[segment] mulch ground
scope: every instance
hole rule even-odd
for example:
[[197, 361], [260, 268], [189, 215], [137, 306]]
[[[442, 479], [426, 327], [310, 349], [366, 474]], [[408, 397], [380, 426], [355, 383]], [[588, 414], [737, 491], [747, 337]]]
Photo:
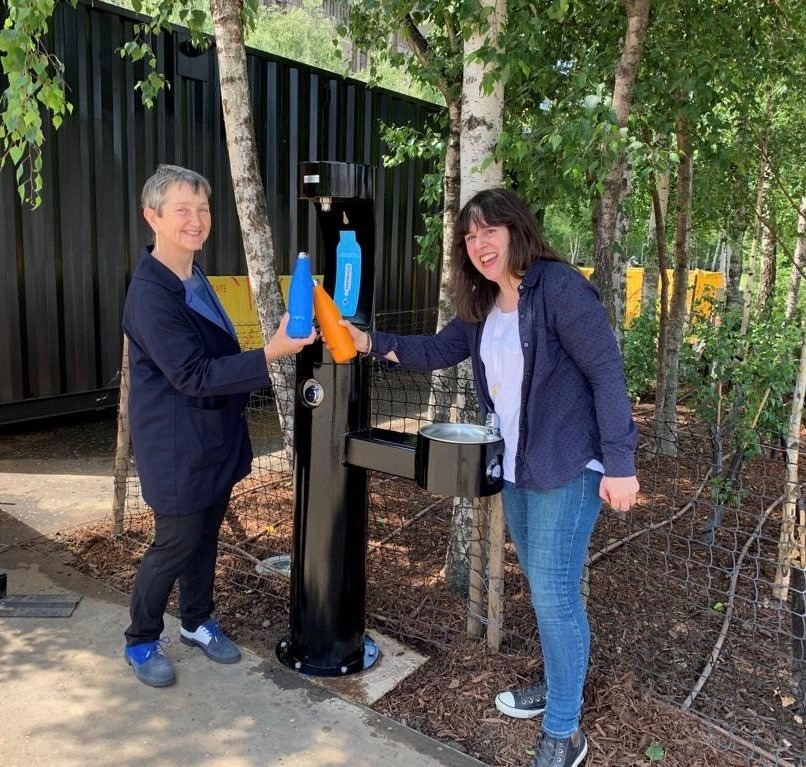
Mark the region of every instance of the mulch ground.
[[[734, 767], [777, 763], [766, 751], [775, 751], [787, 764], [806, 767], [806, 742], [803, 714], [786, 688], [788, 658], [778, 609], [756, 590], [772, 576], [777, 527], [758, 537], [738, 583], [735, 613], [724, 656], [701, 694], [699, 714], [686, 713], [678, 705], [696, 681], [725, 617], [714, 605], [728, 602], [729, 581], [741, 547], [758, 522], [759, 512], [733, 515], [719, 528], [714, 546], [696, 544], [708, 506], [685, 505], [708, 485], [697, 451], [707, 454], [707, 443], [691, 441], [691, 454], [674, 460], [654, 459], [642, 468], [643, 503], [626, 519], [604, 512], [590, 552], [603, 554], [591, 567], [592, 666], [586, 685], [582, 725], [589, 739], [589, 767]], [[539, 720], [519, 721], [501, 716], [492, 702], [498, 690], [532, 681], [541, 671], [528, 595], [510, 549], [506, 563], [506, 632], [500, 653], [489, 652], [483, 641], [465, 636], [466, 604], [443, 586], [445, 550], [451, 503], [439, 504], [412, 484], [372, 478], [370, 489], [367, 627], [394, 636], [430, 659], [374, 705], [374, 709], [497, 767], [528, 765], [539, 730]], [[288, 581], [256, 574], [255, 564], [271, 554], [291, 551], [293, 501], [286, 477], [264, 475], [239, 487], [222, 534], [216, 592], [217, 617], [238, 642], [269, 659], [288, 625]], [[125, 535], [115, 539], [108, 524], [73, 530], [41, 544], [70, 550], [75, 567], [128, 594], [150, 531], [150, 517], [141, 510], [127, 517]], [[745, 507], [757, 495], [759, 508], [768, 506], [781, 470], [764, 461], [747, 472], [743, 488]], [[615, 553], [605, 553], [609, 545], [643, 530]], [[168, 609], [176, 612], [175, 595]]]

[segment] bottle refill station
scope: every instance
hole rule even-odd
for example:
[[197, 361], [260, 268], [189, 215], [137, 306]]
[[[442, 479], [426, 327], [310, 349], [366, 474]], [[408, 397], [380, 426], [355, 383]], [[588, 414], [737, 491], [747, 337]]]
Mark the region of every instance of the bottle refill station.
[[[416, 436], [369, 427], [371, 360], [359, 357], [337, 365], [320, 339], [297, 355], [294, 442], [294, 522], [291, 582], [290, 633], [277, 646], [277, 657], [288, 667], [313, 676], [341, 676], [370, 668], [380, 655], [376, 644], [365, 632], [368, 470], [375, 470], [417, 481], [422, 488], [441, 495], [469, 497], [491, 495], [501, 490], [503, 441], [495, 428], [464, 424], [427, 424]], [[368, 165], [336, 162], [309, 162], [300, 164], [300, 197], [314, 203], [324, 245], [324, 263], [318, 262], [325, 289], [345, 317], [364, 330], [372, 327], [375, 249], [374, 194], [374, 168]]]

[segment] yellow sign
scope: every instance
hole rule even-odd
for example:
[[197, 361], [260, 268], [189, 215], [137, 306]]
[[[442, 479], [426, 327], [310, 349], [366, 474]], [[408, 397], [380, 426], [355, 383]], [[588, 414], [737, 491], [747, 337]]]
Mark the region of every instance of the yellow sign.
[[[258, 317], [247, 276], [218, 276], [209, 278], [210, 282], [234, 325], [241, 348], [245, 350], [261, 347], [263, 343]], [[721, 292], [724, 288], [724, 281], [722, 272], [712, 272], [701, 270], [693, 270], [689, 272], [688, 296], [688, 307], [690, 312], [696, 303], [708, 292], [715, 297], [721, 297]], [[626, 276], [626, 292], [625, 325], [629, 326], [630, 322], [640, 311], [644, 268], [638, 267], [629, 267]], [[280, 275], [278, 279], [284, 303], [287, 304], [291, 275]], [[580, 271], [589, 279], [593, 271], [591, 267], [580, 267]], [[673, 279], [673, 270], [667, 270], [670, 284], [670, 295]], [[322, 276], [317, 274], [316, 279], [322, 281]]]
[[[702, 270], [690, 270], [688, 274], [688, 282], [687, 301], [688, 311], [691, 312], [698, 302], [708, 293], [715, 298], [720, 298], [724, 289], [724, 280], [722, 272], [713, 272]], [[640, 267], [628, 267], [626, 275], [626, 291], [625, 326], [629, 326], [631, 322], [640, 312], [644, 269]], [[669, 301], [673, 290], [673, 270], [666, 270], [669, 282]], [[593, 267], [578, 267], [584, 276], [589, 279], [593, 271]], [[660, 278], [658, 278], [658, 295], [660, 292]]]
[[[264, 343], [261, 331], [257, 311], [247, 276], [211, 276], [209, 280], [223, 306], [234, 326], [239, 343], [243, 351], [261, 347]], [[280, 275], [278, 279], [284, 303], [287, 305], [288, 292], [291, 275]], [[321, 282], [322, 277], [317, 275], [316, 279]]]

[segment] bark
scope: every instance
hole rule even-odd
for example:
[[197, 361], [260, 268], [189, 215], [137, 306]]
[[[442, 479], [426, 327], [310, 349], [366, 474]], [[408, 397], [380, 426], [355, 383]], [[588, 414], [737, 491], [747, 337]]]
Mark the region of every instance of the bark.
[[[759, 317], [771, 314], [776, 280], [776, 253], [777, 255], [774, 215], [769, 204], [769, 195], [766, 194], [762, 214], [761, 262], [759, 273], [759, 282], [755, 315]], [[769, 189], [769, 182], [765, 185]]]
[[745, 232], [744, 227], [740, 226], [730, 232], [726, 241], [727, 259], [725, 276], [726, 290], [726, 309], [737, 308], [742, 305], [742, 295], [739, 287], [743, 268], [742, 257], [744, 236]]
[[[493, 156], [503, 125], [503, 105], [504, 101], [503, 84], [497, 80], [491, 93], [483, 93], [482, 80], [491, 67], [478, 60], [468, 61], [470, 57], [484, 45], [497, 47], [499, 34], [506, 17], [506, 0], [482, 0], [481, 7], [489, 11], [486, 23], [466, 40], [464, 48], [465, 65], [463, 78], [460, 167], [461, 173], [461, 205], [471, 198], [476, 192], [501, 185], [503, 176], [501, 164], [497, 161], [489, 162]], [[490, 163], [483, 168], [485, 162]]]
[[794, 262], [788, 286], [785, 308], [785, 316], [788, 321], [795, 316], [798, 306], [802, 272], [806, 266], [806, 195], [801, 201], [798, 217], [797, 230], [797, 241], [794, 256]]
[[[748, 224], [748, 207], [745, 201], [745, 183], [741, 177], [735, 176], [732, 181], [737, 197], [742, 200], [731, 222], [727, 227], [727, 260], [724, 273], [726, 289], [725, 296], [725, 305], [727, 310], [735, 310], [743, 305], [743, 297], [740, 288], [743, 269], [743, 250], [745, 235]], [[736, 143], [738, 147], [744, 147], [747, 130], [747, 124], [745, 118], [739, 118], [737, 126], [737, 136]]]
[[[662, 407], [662, 394], [665, 390], [666, 384], [665, 353], [669, 311], [669, 280], [667, 270], [667, 258], [665, 245], [666, 231], [666, 210], [662, 203], [661, 194], [662, 190], [654, 177], [655, 173], [651, 172], [651, 191], [655, 221], [655, 240], [657, 252], [657, 265], [660, 278], [659, 315], [657, 348], [658, 370], [656, 386], [656, 414]], [[666, 185], [668, 201], [668, 179]]]
[[658, 296], [659, 263], [661, 251], [665, 251], [665, 223], [669, 192], [669, 171], [667, 167], [659, 176], [653, 173], [652, 189], [651, 193], [653, 203], [647, 230], [647, 256], [644, 261], [644, 273], [641, 303], [642, 309], [653, 306], [657, 302]]
[[693, 165], [689, 127], [682, 115], [676, 123], [677, 148], [681, 159], [678, 166], [675, 209], [676, 221], [675, 248], [675, 263], [673, 283], [673, 292], [664, 342], [663, 355], [658, 369], [664, 371], [663, 387], [658, 390], [655, 411], [655, 436], [657, 451], [664, 455], [676, 456], [677, 446], [677, 427], [676, 414], [680, 348], [687, 317], [688, 272], [690, 256], [690, 245]]
[[[437, 326], [438, 331], [454, 316], [454, 309], [448, 290], [452, 275], [453, 265], [452, 261], [454, 230], [460, 206], [460, 192], [461, 188], [460, 165], [461, 105], [460, 99], [455, 99], [448, 104], [449, 124], [449, 139], [446, 152], [444, 179], [444, 198], [441, 277]], [[432, 376], [429, 408], [433, 422], [447, 422], [451, 420], [451, 410], [454, 400], [457, 379], [456, 368], [450, 370], [440, 371]]]
[[[449, 288], [453, 267], [452, 260], [454, 229], [459, 210], [461, 185], [460, 170], [460, 148], [462, 103], [456, 85], [447, 76], [438, 78], [436, 86], [445, 99], [449, 118], [449, 134], [446, 150], [443, 186], [442, 249], [440, 291], [438, 302], [437, 331], [444, 327], [454, 314], [454, 308], [449, 295]], [[433, 422], [446, 422], [451, 420], [451, 412], [456, 391], [456, 368], [432, 374], [429, 410]], [[428, 42], [409, 13], [403, 18], [403, 30], [411, 50], [424, 65], [433, 66], [433, 55]]]
[[119, 403], [114, 471], [114, 488], [112, 514], [113, 518], [113, 536], [117, 537], [123, 534], [128, 473], [130, 468], [131, 442], [129, 426], [129, 411], [128, 407], [130, 387], [129, 366], [129, 343], [128, 338], [124, 333], [120, 373]]
[[796, 711], [806, 714], [806, 568], [797, 564], [793, 564], [790, 577], [789, 606], [791, 614], [792, 656], [792, 671], [797, 703]]
[[[209, 0], [214, 28], [222, 104], [231, 176], [250, 283], [264, 340], [269, 340], [279, 322], [283, 308], [275, 267], [275, 255], [265, 192], [261, 179], [249, 90], [243, 25], [240, 13], [241, 4], [230, 0]], [[275, 400], [289, 458], [293, 439], [293, 396], [283, 396], [292, 391], [295, 368], [294, 359], [286, 358], [272, 364], [269, 371], [275, 394]]]
[[745, 284], [743, 298], [743, 312], [741, 330], [743, 336], [746, 332], [750, 317], [755, 275], [757, 271], [757, 255], [761, 236], [762, 212], [765, 206], [765, 200], [768, 192], [766, 187], [768, 159], [767, 150], [767, 142], [766, 135], [762, 143], [756, 199], [754, 213], [754, 233], [749, 256], [745, 268]]
[[803, 413], [804, 397], [806, 390], [806, 324], [802, 323], [800, 359], [793, 398], [790, 407], [790, 413], [786, 438], [786, 469], [785, 498], [782, 521], [779, 536], [777, 564], [773, 590], [775, 597], [782, 601], [786, 599], [792, 566], [806, 567], [806, 529], [797, 529], [798, 505], [801, 495], [801, 490], [798, 475], [800, 435]]
[[[483, 167], [493, 156], [503, 125], [503, 84], [498, 80], [489, 94], [481, 90], [483, 77], [490, 67], [477, 60], [469, 61], [470, 57], [484, 45], [497, 46], [499, 33], [505, 21], [506, 13], [506, 0], [482, 0], [481, 7], [489, 12], [485, 21], [464, 43], [464, 56], [465, 64], [463, 78], [460, 145], [460, 174], [461, 182], [460, 205], [464, 203], [479, 190], [501, 186], [503, 175], [501, 163], [493, 160]], [[446, 562], [446, 584], [457, 593], [467, 594], [469, 579], [469, 554], [473, 531], [473, 499], [455, 498]], [[471, 362], [467, 360], [457, 366], [457, 384], [456, 412], [459, 422], [474, 422], [479, 418]]]
[[[614, 246], [618, 212], [628, 187], [627, 177], [629, 172], [624, 154], [620, 153], [605, 180], [604, 189], [599, 205], [599, 214], [594, 216], [597, 226], [595, 230], [594, 279], [600, 291], [601, 298], [620, 343], [624, 309], [619, 297], [623, 294], [626, 268], [624, 255], [615, 253]], [[623, 4], [627, 13], [627, 28], [620, 60], [616, 68], [613, 98], [613, 108], [617, 125], [623, 132], [627, 127], [636, 77], [646, 35], [650, 5], [650, 0], [624, 0]]]

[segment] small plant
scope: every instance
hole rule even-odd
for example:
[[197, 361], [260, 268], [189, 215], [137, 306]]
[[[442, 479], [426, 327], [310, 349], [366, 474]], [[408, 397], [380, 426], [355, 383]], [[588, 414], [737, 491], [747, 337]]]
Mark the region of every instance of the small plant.
[[657, 354], [658, 318], [654, 309], [643, 309], [625, 331], [623, 350], [623, 359], [629, 397], [633, 403], [637, 403], [653, 393], [657, 378]]

